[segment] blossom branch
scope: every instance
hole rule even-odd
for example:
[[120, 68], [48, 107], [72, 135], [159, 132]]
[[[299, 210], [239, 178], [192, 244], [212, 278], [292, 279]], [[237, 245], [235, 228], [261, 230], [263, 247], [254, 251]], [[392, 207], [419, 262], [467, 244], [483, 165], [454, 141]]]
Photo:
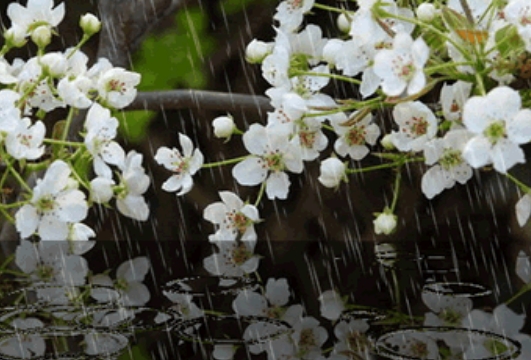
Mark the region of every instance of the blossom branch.
[[139, 92], [134, 102], [123, 110], [165, 110], [192, 109], [234, 111], [242, 111], [257, 110], [261, 112], [274, 111], [267, 97], [247, 94], [237, 94], [209, 91], [193, 90], [188, 89], [184, 90], [177, 90], [146, 92]]

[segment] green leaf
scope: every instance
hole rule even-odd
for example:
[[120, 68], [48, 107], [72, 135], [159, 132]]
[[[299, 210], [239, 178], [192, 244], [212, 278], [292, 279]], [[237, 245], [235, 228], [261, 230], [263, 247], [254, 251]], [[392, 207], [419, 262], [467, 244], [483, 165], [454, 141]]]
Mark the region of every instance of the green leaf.
[[496, 47], [500, 53], [500, 56], [504, 58], [516, 53], [522, 53], [525, 47], [525, 44], [518, 33], [517, 29], [514, 25], [510, 24], [498, 30], [495, 35]]

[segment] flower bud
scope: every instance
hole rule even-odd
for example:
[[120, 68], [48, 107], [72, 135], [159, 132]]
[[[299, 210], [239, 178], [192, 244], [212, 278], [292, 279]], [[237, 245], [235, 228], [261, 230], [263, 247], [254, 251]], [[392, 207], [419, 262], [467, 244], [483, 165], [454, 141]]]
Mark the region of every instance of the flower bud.
[[246, 52], [246, 60], [250, 63], [254, 64], [257, 63], [261, 63], [264, 59], [266, 57], [271, 53], [273, 46], [271, 43], [268, 43], [254, 39], [247, 45]]
[[392, 141], [392, 136], [391, 134], [387, 134], [382, 138], [380, 142], [383, 147], [387, 150], [394, 150], [395, 148], [395, 147]]
[[375, 245], [375, 256], [377, 261], [382, 265], [388, 267], [392, 267], [396, 263], [398, 256], [397, 250], [395, 245], [388, 243], [381, 243]]
[[44, 71], [53, 77], [59, 77], [63, 75], [67, 69], [67, 61], [65, 56], [61, 54], [57, 53], [50, 53], [43, 55], [40, 59], [40, 63]]
[[213, 120], [212, 124], [214, 128], [214, 135], [218, 138], [229, 138], [233, 133], [234, 127], [234, 123], [233, 119], [230, 115], [228, 116], [222, 116], [218, 117]]
[[325, 187], [332, 188], [339, 186], [340, 182], [345, 178], [346, 169], [345, 164], [335, 157], [332, 157], [325, 160], [321, 163], [320, 170], [321, 174], [318, 179]]
[[424, 3], [420, 4], [416, 11], [416, 12], [418, 19], [424, 22], [431, 22], [435, 17], [437, 13], [437, 10], [433, 4], [429, 3]]
[[397, 225], [397, 219], [396, 215], [386, 212], [382, 212], [384, 213], [379, 213], [375, 220], [373, 222], [375, 234], [383, 234], [388, 235], [392, 233], [395, 229]]
[[85, 15], [81, 16], [79, 24], [84, 33], [89, 36], [93, 35], [101, 30], [101, 23], [99, 19], [94, 15], [90, 13], [86, 13]]
[[40, 25], [42, 26], [39, 26], [32, 32], [31, 37], [32, 41], [40, 48], [44, 48], [48, 45], [50, 44], [52, 35], [51, 31], [49, 27], [44, 25]]
[[23, 46], [26, 44], [26, 40], [24, 32], [19, 28], [11, 27], [5, 31], [3, 35], [6, 43], [9, 46], [18, 48]]
[[351, 26], [351, 22], [345, 13], [341, 13], [338, 17], [336, 22], [338, 27], [341, 32], [345, 33], [349, 33]]

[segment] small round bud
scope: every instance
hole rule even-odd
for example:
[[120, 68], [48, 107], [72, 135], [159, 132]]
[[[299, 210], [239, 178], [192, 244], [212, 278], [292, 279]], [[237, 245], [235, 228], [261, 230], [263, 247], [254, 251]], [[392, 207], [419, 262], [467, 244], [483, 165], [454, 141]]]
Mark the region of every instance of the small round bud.
[[388, 235], [392, 233], [395, 229], [397, 225], [397, 218], [395, 214], [384, 212], [379, 214], [373, 222], [375, 234], [383, 234]]
[[395, 147], [392, 141], [392, 138], [391, 134], [387, 134], [381, 139], [380, 144], [387, 150], [394, 150], [395, 148]]
[[67, 60], [64, 55], [57, 53], [49, 53], [44, 55], [40, 59], [40, 63], [44, 71], [53, 77], [59, 77], [63, 75], [67, 69]]
[[271, 43], [268, 43], [254, 39], [246, 46], [246, 60], [250, 63], [254, 64], [257, 63], [261, 63], [264, 59], [266, 57], [271, 53], [273, 46]]
[[93, 35], [101, 30], [101, 23], [99, 19], [94, 15], [90, 13], [86, 13], [85, 15], [81, 16], [79, 24], [84, 33], [89, 36]]
[[337, 18], [337, 20], [336, 22], [338, 27], [340, 31], [344, 33], [348, 33], [350, 30], [351, 26], [351, 22], [345, 13], [341, 13]]
[[48, 45], [50, 44], [52, 35], [50, 28], [47, 26], [43, 25], [39, 26], [32, 32], [31, 37], [32, 41], [40, 48], [44, 48]]
[[437, 14], [437, 10], [433, 4], [429, 3], [424, 3], [420, 4], [416, 11], [416, 12], [418, 19], [424, 22], [430, 22], [434, 19]]
[[330, 188], [334, 188], [338, 187], [342, 180], [346, 180], [346, 168], [345, 164], [338, 159], [334, 157], [330, 157], [322, 162], [320, 166], [320, 175], [317, 180], [326, 187]]
[[26, 40], [24, 32], [19, 29], [17, 29], [13, 27], [11, 27], [5, 31], [3, 35], [5, 39], [6, 44], [10, 47], [13, 47], [18, 48], [23, 46], [26, 44]]
[[233, 134], [234, 126], [234, 122], [232, 117], [230, 116], [221, 116], [216, 118], [215, 118], [212, 123], [212, 124], [214, 128], [214, 135], [218, 138], [228, 138]]

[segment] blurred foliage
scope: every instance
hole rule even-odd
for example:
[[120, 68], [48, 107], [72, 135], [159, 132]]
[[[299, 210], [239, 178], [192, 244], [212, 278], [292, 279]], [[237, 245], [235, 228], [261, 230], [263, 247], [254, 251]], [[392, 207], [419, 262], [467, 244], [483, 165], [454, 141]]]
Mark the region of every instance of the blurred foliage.
[[[207, 78], [202, 71], [203, 59], [209, 55], [215, 49], [214, 40], [207, 32], [208, 20], [200, 8], [190, 8], [177, 12], [173, 25], [160, 32], [154, 33], [147, 37], [133, 59], [133, 70], [142, 74], [142, 79], [137, 91], [145, 91], [166, 90], [178, 88], [191, 88], [198, 89], [206, 87]], [[120, 112], [115, 115], [120, 121], [121, 135], [129, 141], [138, 142], [143, 139], [148, 125], [155, 112], [139, 110], [141, 111]]]

